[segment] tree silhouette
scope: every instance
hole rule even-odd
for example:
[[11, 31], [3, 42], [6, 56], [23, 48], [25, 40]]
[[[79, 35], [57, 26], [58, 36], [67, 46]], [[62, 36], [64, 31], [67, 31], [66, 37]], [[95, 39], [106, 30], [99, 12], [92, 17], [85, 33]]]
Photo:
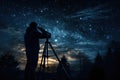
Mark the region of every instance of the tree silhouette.
[[91, 62], [87, 55], [86, 55], [83, 53], [79, 53], [78, 57], [79, 57], [80, 62], [79, 63], [80, 67], [79, 65], [80, 69], [79, 74], [77, 78], [79, 79], [77, 80], [82, 80], [80, 79], [84, 80], [85, 79], [86, 80], [88, 78], [89, 72], [91, 68], [92, 63]]
[[112, 80], [112, 79], [113, 74], [112, 76], [113, 72], [112, 74], [113, 70], [113, 65], [114, 67], [113, 62], [113, 53], [112, 48], [109, 47], [106, 54], [104, 58], [104, 66], [106, 78], [108, 80]]
[[101, 56], [98, 52], [98, 54], [95, 59], [95, 64], [94, 62], [93, 67], [90, 74], [90, 80], [105, 80], [105, 76], [103, 66], [103, 61]]
[[64, 54], [63, 57], [61, 59], [60, 63], [58, 65], [57, 70], [57, 74], [58, 80], [68, 80], [68, 78], [61, 64], [63, 64], [64, 67], [68, 74], [70, 75], [70, 66], [68, 62], [66, 57], [65, 56]]
[[1, 69], [6, 68], [12, 68], [10, 67], [15, 68], [17, 68], [15, 67], [19, 64], [18, 63], [15, 59], [15, 57], [11, 54], [9, 53], [7, 53], [0, 56], [0, 68], [3, 68]]
[[104, 63], [105, 61], [104, 65], [105, 63], [105, 70], [107, 71], [105, 71], [107, 75], [107, 80], [120, 80], [119, 71], [120, 73], [120, 61], [119, 63], [120, 59], [120, 42], [118, 41], [112, 40], [114, 41], [112, 41], [108, 44], [108, 48], [109, 47], [104, 60], [105, 60]]
[[0, 79], [4, 80], [8, 80], [17, 78], [16, 74], [17, 76], [16, 72], [17, 74], [17, 70], [18, 71], [16, 67], [17, 67], [18, 63], [17, 59], [16, 61], [14, 56], [15, 55], [13, 55], [8, 52], [6, 53], [1, 55], [0, 58]]

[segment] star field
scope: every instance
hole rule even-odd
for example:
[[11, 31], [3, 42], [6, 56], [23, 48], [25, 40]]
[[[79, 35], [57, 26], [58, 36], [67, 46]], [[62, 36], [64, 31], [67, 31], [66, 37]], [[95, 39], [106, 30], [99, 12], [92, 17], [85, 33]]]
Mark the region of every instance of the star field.
[[[120, 26], [119, 20], [120, 16], [118, 15], [120, 11], [119, 10], [118, 6], [116, 4], [112, 4], [105, 1], [101, 0], [101, 2], [98, 0], [98, 2], [96, 1], [89, 3], [92, 5], [88, 5], [86, 4], [90, 2], [88, 0], [84, 0], [86, 1], [81, 0], [80, 6], [78, 3], [80, 1], [76, 0], [75, 1], [69, 0], [64, 1], [62, 0], [53, 0], [45, 2], [44, 0], [37, 1], [37, 0], [34, 1], [30, 0], [11, 0], [5, 1], [7, 0], [1, 0], [0, 3], [0, 33], [2, 33], [0, 36], [4, 37], [3, 38], [0, 42], [2, 45], [1, 46], [2, 49], [5, 44], [7, 48], [8, 46], [14, 43], [15, 45], [19, 44], [23, 44], [23, 38], [25, 30], [28, 26], [31, 21], [35, 21], [39, 24], [38, 25], [43, 27], [44, 28], [52, 34], [52, 38], [49, 40], [54, 44], [58, 46], [54, 48], [61, 50], [58, 52], [64, 52], [64, 54], [69, 54], [67, 53], [71, 51], [72, 48], [75, 51], [83, 52], [88, 55], [92, 60], [98, 51], [100, 51], [102, 55], [103, 54], [104, 54], [106, 48], [105, 48], [107, 43], [112, 40], [120, 40], [119, 36], [120, 30], [119, 26]], [[60, 47], [64, 47], [68, 48], [67, 50]], [[7, 41], [2, 43], [3, 40]], [[44, 44], [44, 41], [40, 42]], [[100, 4], [103, 3], [105, 4]], [[7, 36], [5, 35], [8, 34]]]

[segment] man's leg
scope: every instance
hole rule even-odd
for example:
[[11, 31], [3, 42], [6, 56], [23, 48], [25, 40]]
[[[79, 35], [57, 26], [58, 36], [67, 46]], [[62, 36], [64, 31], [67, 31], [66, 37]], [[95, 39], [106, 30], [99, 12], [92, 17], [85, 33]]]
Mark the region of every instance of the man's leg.
[[34, 51], [30, 51], [26, 56], [27, 56], [27, 62], [25, 70], [25, 80], [35, 80], [35, 71], [37, 66], [38, 58], [38, 53]]

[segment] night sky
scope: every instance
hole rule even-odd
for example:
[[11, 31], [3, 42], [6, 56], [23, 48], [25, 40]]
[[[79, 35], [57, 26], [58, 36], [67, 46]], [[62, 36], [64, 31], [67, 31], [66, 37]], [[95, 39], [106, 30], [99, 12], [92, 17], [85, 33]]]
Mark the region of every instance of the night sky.
[[[83, 54], [86, 54], [92, 61], [96, 55], [96, 53], [100, 52], [103, 56], [106, 51], [107, 45], [111, 40], [115, 40], [120, 41], [120, 36], [119, 38], [120, 30], [120, 12], [119, 1], [115, 0], [112, 1], [108, 0], [0, 0], [0, 38], [1, 36], [0, 45], [0, 54], [2, 54], [7, 51], [10, 51], [21, 58], [23, 58], [21, 56], [25, 53], [24, 50], [24, 39], [23, 39], [25, 31], [31, 21], [33, 21], [37, 22], [40, 26], [42, 25], [47, 31], [51, 32], [52, 36], [50, 40], [58, 55], [65, 54], [68, 56], [69, 60], [71, 60], [75, 59], [79, 52]], [[42, 40], [40, 44], [44, 44], [44, 40]]]

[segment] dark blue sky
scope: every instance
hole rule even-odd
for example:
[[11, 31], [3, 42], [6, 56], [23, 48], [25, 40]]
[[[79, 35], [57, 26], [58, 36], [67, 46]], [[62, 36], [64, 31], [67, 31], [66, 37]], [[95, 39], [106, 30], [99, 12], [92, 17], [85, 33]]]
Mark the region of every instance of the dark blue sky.
[[[120, 10], [119, 5], [119, 1], [115, 0], [107, 1], [109, 0], [0, 0], [0, 37], [2, 37], [0, 41], [1, 47], [0, 45], [1, 53], [7, 50], [13, 49], [18, 51], [16, 52], [20, 52], [24, 45], [23, 38], [25, 30], [31, 21], [35, 21], [40, 25], [44, 25], [46, 29], [47, 30], [52, 33], [51, 43], [52, 42], [55, 46], [56, 44], [55, 49], [61, 54], [66, 54], [70, 56], [71, 57], [75, 57], [71, 54], [75, 54], [75, 56], [80, 52], [82, 52], [86, 54], [92, 59], [93, 59], [98, 51], [102, 54], [104, 54], [106, 49], [106, 45], [112, 40], [116, 40], [120, 41], [120, 36], [119, 38], [120, 30], [120, 14], [119, 16]], [[43, 40], [42, 43], [44, 42]]]

